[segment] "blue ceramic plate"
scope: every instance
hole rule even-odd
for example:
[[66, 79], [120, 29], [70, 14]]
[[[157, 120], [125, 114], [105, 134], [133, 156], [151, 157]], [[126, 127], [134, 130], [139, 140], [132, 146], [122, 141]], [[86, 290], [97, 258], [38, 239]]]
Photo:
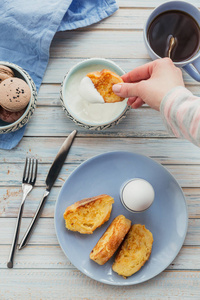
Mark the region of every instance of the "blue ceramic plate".
[[[57, 200], [55, 211], [55, 226], [58, 240], [62, 249], [73, 265], [86, 275], [94, 279], [103, 283], [115, 285], [131, 285], [140, 283], [150, 279], [162, 272], [174, 259], [183, 245], [187, 229], [187, 219], [188, 221], [186, 202], [182, 191], [176, 180], [165, 168], [148, 157], [134, 153], [117, 151], [118, 152], [110, 152], [91, 158], [80, 165], [69, 177], [63, 186]], [[144, 224], [153, 234], [154, 240], [152, 251], [150, 258], [140, 270], [129, 278], [125, 279], [112, 271], [112, 265], [115, 258], [111, 258], [105, 265], [101, 266], [89, 259], [90, 252], [115, 217], [122, 213], [134, 223]], [[84, 235], [74, 232], [68, 231], [65, 227], [63, 216], [66, 207], [81, 199], [98, 195], [107, 194], [113, 197], [115, 201], [109, 221], [99, 228], [95, 230], [92, 235]], [[150, 182], [155, 191], [155, 199], [151, 207], [144, 212], [135, 214], [128, 211], [124, 208], [120, 200], [120, 190], [125, 182], [133, 178], [142, 178]]]

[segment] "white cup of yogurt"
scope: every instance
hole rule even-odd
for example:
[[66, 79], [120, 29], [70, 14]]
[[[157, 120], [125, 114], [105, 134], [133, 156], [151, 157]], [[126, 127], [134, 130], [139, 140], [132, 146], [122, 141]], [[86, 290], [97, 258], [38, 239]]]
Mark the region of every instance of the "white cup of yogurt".
[[78, 125], [83, 127], [87, 129], [98, 130], [102, 130], [110, 127], [119, 123], [125, 117], [128, 110], [127, 99], [120, 102], [112, 103], [94, 103], [86, 101], [84, 97], [81, 96], [79, 87], [82, 80], [87, 74], [91, 72], [100, 71], [104, 69], [108, 69], [113, 72], [121, 76], [125, 73], [117, 64], [110, 60], [105, 59], [101, 58], [92, 58], [83, 61], [74, 66], [66, 75], [61, 85], [60, 94], [60, 98], [62, 106], [68, 117]]

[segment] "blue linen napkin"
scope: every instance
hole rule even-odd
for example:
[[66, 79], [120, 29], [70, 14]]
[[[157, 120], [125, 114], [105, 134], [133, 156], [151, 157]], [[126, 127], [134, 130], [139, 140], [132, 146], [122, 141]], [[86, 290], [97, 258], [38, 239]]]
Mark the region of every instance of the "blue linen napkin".
[[[69, 30], [90, 25], [99, 21], [104, 18], [108, 17], [119, 8], [114, 0], [28, 0], [19, 0], [17, 1], [9, 0], [0, 1], [0, 60], [14, 63], [20, 66], [28, 72], [34, 81], [38, 91], [41, 84], [49, 59], [49, 50], [52, 39], [57, 31]], [[12, 133], [0, 134], [0, 148], [5, 149], [11, 149], [17, 145], [23, 136], [26, 126], [17, 131]]]

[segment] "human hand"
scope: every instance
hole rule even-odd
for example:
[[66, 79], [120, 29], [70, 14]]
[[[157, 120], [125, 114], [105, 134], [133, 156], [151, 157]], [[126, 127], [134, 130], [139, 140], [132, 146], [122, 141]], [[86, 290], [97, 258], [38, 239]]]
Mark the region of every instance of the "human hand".
[[138, 67], [126, 74], [122, 76], [124, 83], [117, 84], [113, 85], [113, 92], [120, 97], [129, 98], [127, 103], [133, 108], [138, 108], [146, 103], [154, 109], [159, 110], [161, 102], [164, 96], [173, 88], [177, 86], [184, 86], [184, 84], [181, 70], [174, 65], [171, 59], [167, 58], [158, 59], [142, 66]]

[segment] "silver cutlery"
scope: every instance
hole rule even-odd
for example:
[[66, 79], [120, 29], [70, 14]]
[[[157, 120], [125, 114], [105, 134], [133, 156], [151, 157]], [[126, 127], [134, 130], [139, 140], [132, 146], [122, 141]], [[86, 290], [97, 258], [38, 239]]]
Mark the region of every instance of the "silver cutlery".
[[35, 184], [37, 175], [37, 169], [38, 163], [37, 159], [26, 158], [23, 175], [22, 184], [22, 199], [19, 210], [17, 218], [17, 222], [16, 225], [10, 253], [9, 259], [7, 265], [8, 268], [13, 268], [13, 263], [15, 251], [18, 240], [22, 215], [23, 213], [24, 203], [28, 194], [29, 194]]
[[46, 183], [46, 188], [42, 199], [30, 224], [20, 244], [18, 249], [20, 250], [24, 247], [25, 247], [31, 235], [33, 229], [40, 215], [45, 203], [46, 199], [50, 192], [50, 191], [54, 184], [57, 178], [64, 163], [71, 146], [73, 142], [74, 138], [78, 131], [74, 130], [67, 138], [64, 142], [51, 166], [47, 175], [45, 183]]

